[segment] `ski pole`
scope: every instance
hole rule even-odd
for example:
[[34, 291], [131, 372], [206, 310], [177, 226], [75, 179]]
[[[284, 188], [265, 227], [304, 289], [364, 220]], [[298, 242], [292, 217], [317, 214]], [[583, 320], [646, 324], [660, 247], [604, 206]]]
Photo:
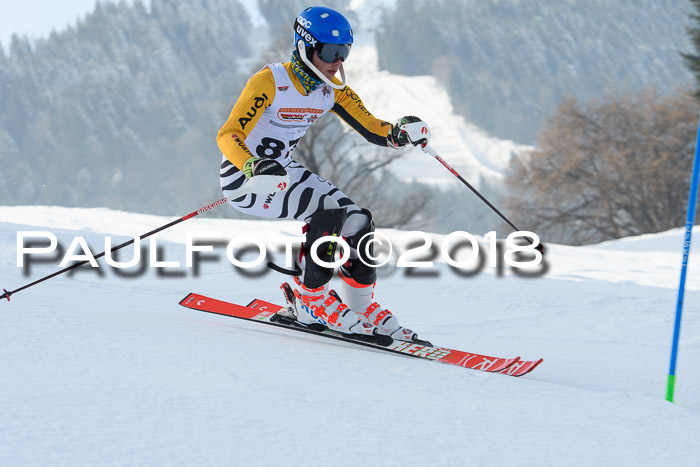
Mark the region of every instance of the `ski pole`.
[[[141, 240], [175, 225], [221, 205], [227, 202], [227, 198], [223, 198], [219, 200], [171, 222], [155, 229], [140, 236], [139, 239]], [[4, 293], [0, 296], [0, 300], [5, 298], [10, 302], [10, 296], [16, 293], [61, 274], [79, 267], [90, 262], [87, 260], [83, 260], [46, 276], [12, 291], [8, 291], [7, 289], [3, 289]], [[136, 240], [132, 239], [110, 249], [109, 251], [113, 252], [133, 243]], [[105, 256], [106, 250], [94, 256], [95, 259]]]
[[[440, 163], [454, 175], [486, 204], [510, 226], [516, 231], [521, 231], [514, 224], [491, 203], [476, 189], [468, 182], [452, 167], [442, 158], [439, 155], [433, 148], [426, 144], [419, 145], [423, 151], [437, 159]], [[541, 241], [535, 248], [542, 253], [544, 248]]]

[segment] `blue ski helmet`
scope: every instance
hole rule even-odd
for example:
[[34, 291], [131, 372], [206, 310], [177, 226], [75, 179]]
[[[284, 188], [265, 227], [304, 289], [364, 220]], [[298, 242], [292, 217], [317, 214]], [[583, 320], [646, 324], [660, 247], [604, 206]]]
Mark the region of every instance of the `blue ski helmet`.
[[331, 8], [321, 6], [307, 7], [298, 16], [294, 24], [294, 45], [301, 55], [299, 48], [299, 41], [303, 42], [309, 62], [315, 49], [320, 59], [329, 63], [335, 62], [339, 59], [344, 61], [349, 54], [353, 40], [353, 33], [349, 22], [341, 13]]

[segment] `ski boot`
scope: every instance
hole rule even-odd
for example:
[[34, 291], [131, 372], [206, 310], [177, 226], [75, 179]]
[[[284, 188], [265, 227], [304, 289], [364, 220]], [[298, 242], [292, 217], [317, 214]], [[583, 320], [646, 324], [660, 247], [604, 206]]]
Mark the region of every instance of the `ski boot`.
[[287, 282], [283, 283], [281, 287], [284, 294], [287, 305], [279, 314], [285, 318], [292, 319], [308, 328], [319, 331], [329, 329], [344, 334], [357, 334], [367, 336], [374, 336], [376, 332], [375, 327], [359, 317], [347, 306], [343, 304], [335, 291], [329, 288], [328, 284], [318, 288], [312, 289], [305, 286], [298, 277], [294, 277], [296, 287], [292, 288]]
[[376, 327], [379, 334], [390, 336], [394, 340], [414, 343], [433, 347], [430, 342], [418, 338], [417, 334], [413, 331], [400, 325], [399, 321], [389, 310], [382, 307], [374, 300], [373, 302], [375, 282], [369, 285], [363, 285], [344, 275], [341, 267], [338, 275], [342, 278], [342, 294], [346, 304], [365, 322]]
[[[304, 230], [306, 234], [305, 242], [301, 246], [298, 266], [294, 268], [299, 272], [294, 277], [295, 288], [284, 282], [281, 287], [283, 291], [287, 305], [285, 309], [277, 313], [277, 317], [286, 321], [293, 320], [291, 324], [298, 325], [318, 331], [331, 330], [342, 334], [349, 338], [361, 340], [383, 346], [391, 345], [394, 341], [389, 336], [378, 333], [376, 327], [352, 311], [347, 305], [343, 304], [336, 292], [328, 287], [333, 275], [333, 269], [316, 264], [309, 256], [309, 250], [320, 237], [339, 236], [347, 215], [343, 208], [330, 208], [314, 212]], [[325, 263], [333, 261], [337, 243], [329, 240], [317, 247], [318, 260]]]

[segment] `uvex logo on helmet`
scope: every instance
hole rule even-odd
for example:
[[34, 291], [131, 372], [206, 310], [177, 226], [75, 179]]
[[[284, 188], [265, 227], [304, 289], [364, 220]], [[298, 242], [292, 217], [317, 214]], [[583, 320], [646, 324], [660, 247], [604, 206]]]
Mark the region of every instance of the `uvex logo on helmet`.
[[312, 36], [301, 24], [297, 24], [296, 29], [296, 33], [300, 36], [307, 42], [309, 43], [312, 48], [315, 48], [317, 44], [317, 39]]

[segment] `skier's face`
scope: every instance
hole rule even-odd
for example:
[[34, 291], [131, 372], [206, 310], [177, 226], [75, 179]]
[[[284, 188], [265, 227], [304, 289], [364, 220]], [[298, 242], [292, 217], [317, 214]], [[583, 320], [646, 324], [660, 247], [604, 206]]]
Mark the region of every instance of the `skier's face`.
[[339, 69], [343, 61], [339, 59], [331, 63], [325, 62], [319, 58], [316, 51], [314, 51], [312, 57], [312, 64], [320, 71], [329, 79], [332, 79]]

